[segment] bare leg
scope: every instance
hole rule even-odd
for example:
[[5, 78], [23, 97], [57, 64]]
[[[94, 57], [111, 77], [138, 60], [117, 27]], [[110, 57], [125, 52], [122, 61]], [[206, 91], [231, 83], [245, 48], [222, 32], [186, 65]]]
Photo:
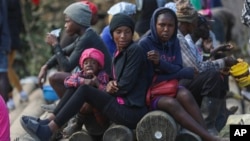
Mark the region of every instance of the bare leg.
[[51, 76], [50, 76], [49, 80], [50, 84], [55, 91], [59, 97], [60, 98], [62, 98], [64, 93], [66, 90], [65, 86], [64, 85], [64, 79], [72, 74], [65, 72], [56, 72], [56, 73]]
[[[209, 134], [207, 130], [203, 127], [195, 120], [190, 115], [175, 98], [164, 96], [166, 97], [161, 97], [158, 103], [158, 109], [162, 110], [167, 112], [174, 117], [174, 118], [180, 125], [189, 130], [195, 133], [201, 137], [204, 141], [219, 141], [219, 138], [216, 138], [216, 137]], [[195, 110], [194, 108], [193, 110]]]
[[184, 88], [179, 88], [178, 91], [176, 98], [177, 100], [187, 112], [188, 113], [193, 117], [193, 119], [205, 128], [206, 128], [205, 122], [200, 111], [200, 109], [197, 104], [191, 93], [185, 88], [183, 87]]

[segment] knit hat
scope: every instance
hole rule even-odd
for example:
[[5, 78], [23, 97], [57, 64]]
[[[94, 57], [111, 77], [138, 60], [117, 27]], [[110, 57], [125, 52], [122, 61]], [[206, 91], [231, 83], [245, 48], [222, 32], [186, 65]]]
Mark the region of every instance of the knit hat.
[[186, 0], [180, 0], [176, 2], [176, 9], [177, 9], [176, 13], [178, 20], [178, 21], [192, 23], [196, 18], [197, 20], [198, 13], [191, 4], [190, 1]]
[[121, 2], [117, 3], [110, 8], [107, 12], [108, 14], [113, 15], [120, 13], [126, 14], [127, 15], [131, 15], [136, 13], [136, 5], [132, 3], [124, 2]]
[[87, 0], [83, 0], [82, 2], [84, 2], [82, 3], [88, 5], [93, 15], [98, 13], [98, 9], [96, 5], [94, 3]]
[[88, 26], [86, 27], [90, 26], [91, 18], [92, 18], [92, 14], [88, 5], [84, 4], [81, 2], [76, 2], [70, 5], [64, 10], [64, 14], [65, 14], [70, 17], [73, 21], [83, 26]]
[[134, 32], [134, 28], [135, 24], [131, 17], [125, 14], [120, 13], [115, 15], [114, 15], [112, 19], [111, 20], [110, 25], [109, 23], [110, 29], [111, 36], [113, 32], [116, 28], [123, 26], [127, 26], [131, 28], [132, 32]]
[[89, 48], [87, 49], [86, 49], [83, 51], [79, 60], [79, 64], [82, 69], [83, 67], [83, 62], [86, 60], [84, 59], [91, 58], [97, 61], [101, 67], [102, 69], [104, 66], [104, 55], [100, 50], [93, 48]]

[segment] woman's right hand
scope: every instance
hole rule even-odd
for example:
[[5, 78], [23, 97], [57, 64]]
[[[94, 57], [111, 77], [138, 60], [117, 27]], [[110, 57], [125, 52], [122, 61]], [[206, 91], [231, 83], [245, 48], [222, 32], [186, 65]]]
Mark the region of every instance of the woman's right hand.
[[157, 66], [158, 65], [159, 65], [160, 60], [160, 56], [159, 52], [155, 50], [150, 50], [152, 51], [147, 52], [147, 58], [153, 62], [153, 64]]
[[54, 47], [57, 43], [58, 45], [58, 40], [56, 36], [50, 33], [49, 32], [46, 36], [45, 41], [47, 44]]
[[117, 82], [115, 81], [111, 81], [107, 84], [106, 88], [106, 92], [112, 94], [116, 93], [119, 89], [117, 86]]
[[47, 65], [43, 65], [40, 70], [38, 77], [38, 84], [40, 88], [41, 86], [41, 89], [43, 85], [46, 81], [47, 71]]

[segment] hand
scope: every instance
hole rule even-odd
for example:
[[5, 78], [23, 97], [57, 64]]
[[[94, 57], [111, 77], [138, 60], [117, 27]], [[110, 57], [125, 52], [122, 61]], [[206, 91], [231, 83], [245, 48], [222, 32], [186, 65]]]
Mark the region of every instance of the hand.
[[87, 85], [93, 86], [98, 88], [99, 87], [99, 83], [98, 79], [95, 75], [91, 75], [91, 76], [84, 77], [83, 81], [85, 82], [82, 84]]
[[107, 92], [111, 94], [116, 93], [119, 89], [117, 86], [117, 82], [115, 81], [111, 81], [107, 84], [106, 91]]
[[159, 52], [155, 50], [150, 50], [152, 51], [147, 52], [147, 59], [151, 60], [152, 61], [154, 65], [159, 65], [160, 57], [160, 56]]
[[38, 84], [40, 88], [41, 86], [41, 89], [43, 85], [46, 81], [47, 71], [47, 65], [43, 65], [40, 70], [38, 77]]
[[236, 64], [238, 63], [237, 59], [236, 59], [232, 57], [225, 57], [224, 59], [226, 68], [227, 67], [231, 67]]
[[48, 33], [45, 39], [45, 42], [49, 45], [54, 47], [57, 43], [58, 45], [58, 40], [56, 36], [52, 34]]
[[229, 51], [233, 49], [235, 47], [233, 45], [229, 43], [230, 44], [225, 44], [218, 47], [220, 51]]

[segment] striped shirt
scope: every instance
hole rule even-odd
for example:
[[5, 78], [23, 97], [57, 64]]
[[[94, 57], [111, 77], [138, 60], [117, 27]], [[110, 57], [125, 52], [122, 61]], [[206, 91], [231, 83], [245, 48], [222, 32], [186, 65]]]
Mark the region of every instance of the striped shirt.
[[[211, 61], [212, 60], [203, 61], [199, 61], [198, 56], [195, 56], [192, 52], [192, 50], [188, 44], [187, 40], [185, 38], [181, 32], [179, 30], [177, 36], [178, 38], [180, 43], [181, 51], [183, 62], [183, 66], [186, 67], [194, 67], [199, 73], [204, 72], [210, 70], [219, 70], [225, 67], [225, 64], [224, 59], [219, 59]], [[196, 47], [195, 49], [197, 49]]]

